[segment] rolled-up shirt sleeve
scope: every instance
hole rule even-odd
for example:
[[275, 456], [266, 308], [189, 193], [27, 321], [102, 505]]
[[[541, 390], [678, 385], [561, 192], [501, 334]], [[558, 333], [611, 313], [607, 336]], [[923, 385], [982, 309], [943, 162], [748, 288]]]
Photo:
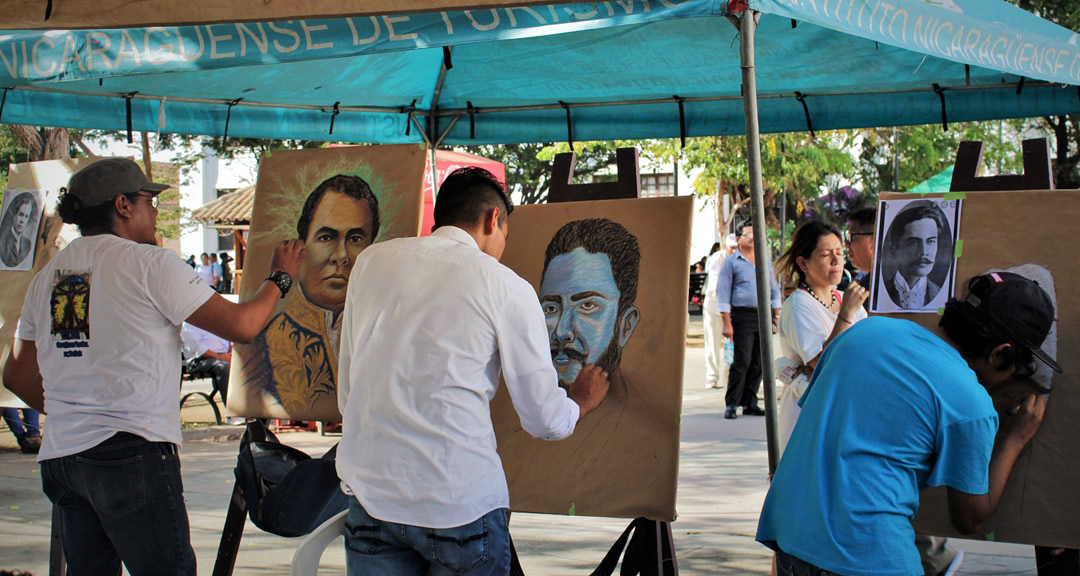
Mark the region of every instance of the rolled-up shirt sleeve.
[[534, 437], [550, 440], [564, 439], [573, 433], [579, 416], [579, 407], [558, 384], [557, 374], [552, 363], [546, 325], [539, 302], [531, 286], [522, 281], [521, 286], [516, 288], [496, 324], [497, 336], [503, 376], [514, 407], [520, 418], [523, 429]]
[[723, 262], [717, 275], [715, 282], [715, 288], [717, 307], [717, 312], [722, 313], [731, 313], [731, 307], [732, 287], [734, 274], [733, 265], [734, 257], [728, 256]]

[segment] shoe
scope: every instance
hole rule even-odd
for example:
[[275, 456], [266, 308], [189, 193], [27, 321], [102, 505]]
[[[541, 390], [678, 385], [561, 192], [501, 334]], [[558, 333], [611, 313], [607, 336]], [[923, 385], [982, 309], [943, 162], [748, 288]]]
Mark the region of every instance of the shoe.
[[765, 411], [758, 406], [749, 406], [743, 408], [742, 415], [765, 416]]
[[725, 419], [736, 419], [738, 415], [737, 414], [735, 406], [727, 406], [724, 416]]
[[41, 443], [41, 436], [36, 435], [34, 436], [25, 436], [17, 441], [23, 454], [39, 454]]
[[717, 382], [709, 381], [708, 380], [705, 384], [705, 388], [707, 389], [711, 389], [718, 388], [718, 386]]

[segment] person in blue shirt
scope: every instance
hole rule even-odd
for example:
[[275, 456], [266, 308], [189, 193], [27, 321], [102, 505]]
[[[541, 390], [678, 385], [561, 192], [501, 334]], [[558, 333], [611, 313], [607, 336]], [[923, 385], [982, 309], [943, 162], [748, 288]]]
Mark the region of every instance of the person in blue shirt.
[[[734, 360], [729, 369], [727, 389], [725, 396], [726, 405], [725, 418], [732, 419], [737, 417], [737, 407], [742, 407], [744, 415], [764, 416], [765, 412], [758, 406], [757, 395], [761, 382], [761, 370], [759, 329], [757, 315], [757, 293], [755, 272], [756, 258], [754, 251], [754, 232], [750, 221], [744, 221], [735, 228], [738, 246], [735, 252], [725, 259], [715, 280], [710, 278], [710, 282], [716, 282], [716, 306], [722, 320], [722, 335], [734, 344]], [[772, 316], [774, 327], [779, 316], [781, 305], [779, 288], [771, 263], [766, 262], [770, 279]]]
[[962, 533], [974, 533], [994, 512], [1017, 457], [1040, 427], [1046, 403], [1032, 393], [1006, 422], [995, 445], [998, 420], [990, 395], [1032, 375], [1037, 359], [1059, 373], [1062, 368], [1040, 348], [1056, 317], [1051, 297], [1035, 282], [1017, 274], [998, 272], [972, 278], [965, 299], [948, 301], [938, 327], [930, 331], [908, 320], [880, 317], [865, 319], [839, 336], [824, 352], [802, 401], [802, 411], [776, 472], [761, 513], [756, 539], [776, 552], [779, 574], [923, 575], [911, 521], [918, 509], [920, 490], [928, 486], [947, 486], [950, 521]]

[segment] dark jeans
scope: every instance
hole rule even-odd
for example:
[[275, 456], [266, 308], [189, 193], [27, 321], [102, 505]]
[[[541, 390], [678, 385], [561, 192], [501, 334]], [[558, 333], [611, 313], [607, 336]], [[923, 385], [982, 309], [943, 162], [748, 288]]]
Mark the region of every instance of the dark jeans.
[[22, 409], [14, 408], [3, 408], [2, 412], [3, 418], [10, 430], [17, 440], [21, 440], [27, 436], [41, 436], [39, 424], [39, 413], [33, 409], [27, 408]]
[[133, 434], [121, 432], [98, 445], [78, 454], [41, 461], [43, 490], [60, 512], [62, 545], [68, 566], [68, 576], [96, 575], [119, 576], [122, 562], [132, 576], [173, 574], [191, 576], [196, 575], [196, 560], [190, 541], [190, 530], [184, 501], [179, 457], [173, 444], [153, 443]]
[[218, 391], [223, 403], [227, 404], [227, 394], [228, 388], [230, 367], [229, 363], [214, 358], [200, 357], [192, 362], [188, 368], [189, 373], [196, 376], [207, 374], [212, 378], [214, 388]]
[[384, 575], [407, 576], [447, 576], [454, 575], [483, 576], [505, 576], [509, 574], [511, 558], [508, 525], [508, 510], [496, 509], [474, 521], [459, 527], [444, 529], [433, 529], [381, 521], [370, 516], [355, 497], [350, 496], [345, 538], [347, 567], [349, 576], [379, 576]]
[[729, 371], [727, 389], [725, 394], [726, 406], [757, 407], [757, 394], [761, 384], [762, 370], [760, 362], [760, 350], [759, 331], [756, 308], [733, 307], [730, 313], [733, 333], [734, 359]]
[[839, 576], [834, 573], [819, 568], [785, 552], [777, 550], [777, 576]]

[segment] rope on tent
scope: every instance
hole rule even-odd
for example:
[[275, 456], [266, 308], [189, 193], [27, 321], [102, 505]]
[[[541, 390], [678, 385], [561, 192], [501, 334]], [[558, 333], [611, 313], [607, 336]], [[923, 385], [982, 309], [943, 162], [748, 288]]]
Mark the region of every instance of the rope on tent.
[[568, 136], [568, 142], [572, 152], [573, 149], [573, 145], [572, 122], [571, 118], [570, 105], [566, 102], [559, 100], [559, 105], [565, 109], [566, 113]]
[[476, 112], [476, 109], [473, 105], [471, 101], [467, 101], [467, 112], [469, 116], [470, 134], [470, 139], [475, 139], [475, 120], [474, 116]]
[[943, 88], [937, 83], [933, 83], [933, 89], [935, 93], [939, 95], [941, 103], [942, 121], [943, 131], [948, 131], [947, 114], [945, 95], [945, 88]]
[[673, 95], [673, 99], [677, 102], [679, 111], [680, 133], [680, 148], [685, 149], [686, 139], [685, 114], [684, 111], [684, 99], [676, 95]]
[[52, 0], [47, 0], [46, 5], [44, 21], [48, 21], [51, 17], [52, 9], [53, 8], [53, 4]]
[[407, 125], [405, 135], [408, 136], [411, 134], [411, 125], [414, 118], [415, 111], [416, 109], [415, 105], [417, 100], [413, 99], [410, 105], [406, 107], [401, 107], [401, 113], [406, 113], [408, 116], [407, 121]]
[[330, 122], [329, 133], [331, 136], [333, 133], [335, 120], [337, 115], [340, 113], [340, 102], [336, 102], [333, 106], [331, 118]]
[[449, 70], [453, 68], [451, 56], [451, 50], [449, 46], [442, 46], [443, 54], [443, 64], [445, 70]]
[[126, 111], [126, 119], [127, 141], [128, 145], [133, 143], [132, 113], [132, 100], [137, 93], [137, 92], [132, 92], [125, 95]]
[[3, 111], [4, 107], [6, 103], [6, 99], [10, 88], [5, 87], [3, 90], [3, 94], [0, 98], [0, 123], [2, 123]]
[[965, 83], [966, 87], [971, 85], [970, 76], [970, 66], [971, 65], [965, 64]]
[[229, 127], [231, 119], [231, 112], [232, 108], [242, 101], [244, 98], [238, 98], [233, 100], [227, 104], [227, 114], [225, 126], [223, 135], [222, 144], [222, 149], [224, 152], [225, 148], [226, 142], [228, 138]]
[[791, 19], [791, 28], [794, 29], [797, 27], [797, 20], [795, 19]]
[[794, 93], [796, 98], [802, 105], [807, 124], [809, 134], [812, 140], [816, 138], [815, 132], [813, 128], [811, 115], [806, 102], [806, 95], [798, 91]]
[[1021, 76], [1016, 89], [1016, 95], [1020, 95], [1024, 86], [1025, 80], [1026, 78], [1023, 76]]

